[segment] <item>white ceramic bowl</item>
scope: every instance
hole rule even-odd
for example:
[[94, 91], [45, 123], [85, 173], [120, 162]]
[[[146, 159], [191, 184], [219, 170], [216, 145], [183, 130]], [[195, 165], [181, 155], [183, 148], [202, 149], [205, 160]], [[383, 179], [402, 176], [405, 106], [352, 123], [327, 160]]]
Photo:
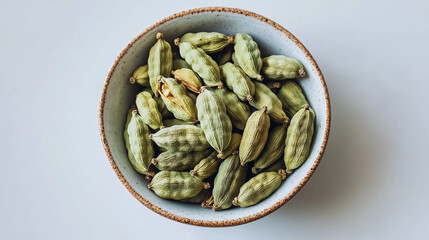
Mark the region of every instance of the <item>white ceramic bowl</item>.
[[[185, 223], [204, 226], [228, 226], [241, 224], [261, 218], [282, 206], [298, 192], [312, 175], [320, 161], [326, 145], [329, 132], [330, 118], [330, 106], [327, 88], [321, 72], [315, 61], [305, 47], [288, 31], [276, 23], [260, 15], [243, 10], [230, 8], [212, 7], [206, 8], [194, 9], [175, 14], [160, 21], [150, 27], [130, 42], [120, 54], [113, 65], [104, 86], [100, 107], [100, 123], [102, 140], [109, 160], [118, 177], [133, 196], [150, 209], [168, 218]], [[264, 57], [273, 54], [281, 54], [297, 59], [303, 63], [308, 76], [299, 80], [309, 102], [316, 114], [315, 132], [310, 154], [305, 163], [283, 182], [280, 188], [268, 198], [254, 206], [246, 208], [233, 208], [228, 210], [216, 212], [202, 208], [197, 204], [193, 205], [179, 202], [161, 199], [148, 189], [144, 177], [135, 171], [128, 160], [123, 138], [124, 125], [128, 108], [134, 102], [138, 89], [127, 81], [137, 67], [146, 63], [150, 47], [155, 43], [155, 36], [157, 32], [163, 32], [166, 40], [172, 43], [174, 39], [188, 32], [198, 32], [201, 31], [214, 31], [232, 35], [239, 32], [245, 32], [251, 35], [258, 44]]]

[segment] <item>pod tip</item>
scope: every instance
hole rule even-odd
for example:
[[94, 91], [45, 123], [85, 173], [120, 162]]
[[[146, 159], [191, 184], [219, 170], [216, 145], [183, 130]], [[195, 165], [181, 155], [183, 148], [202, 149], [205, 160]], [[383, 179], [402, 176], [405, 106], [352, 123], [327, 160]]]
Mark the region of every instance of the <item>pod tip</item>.
[[160, 39], [163, 38], [163, 33], [159, 32], [156, 34], [156, 39]]
[[299, 72], [298, 71], [300, 77], [305, 77], [306, 75], [306, 73], [304, 69], [300, 69]]
[[238, 197], [235, 197], [232, 202], [232, 203], [234, 206], [238, 206]]
[[136, 80], [134, 77], [130, 77], [129, 81], [131, 84], [135, 84]]
[[176, 38], [174, 41], [174, 43], [177, 47], [180, 43], [180, 38]]

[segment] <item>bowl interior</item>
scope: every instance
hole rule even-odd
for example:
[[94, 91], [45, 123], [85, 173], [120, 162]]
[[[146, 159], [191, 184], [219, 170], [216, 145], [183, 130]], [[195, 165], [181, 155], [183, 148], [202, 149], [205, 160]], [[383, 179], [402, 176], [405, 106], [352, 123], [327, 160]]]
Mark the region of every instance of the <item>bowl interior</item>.
[[[325, 133], [327, 126], [327, 103], [321, 77], [316, 68], [311, 62], [311, 57], [307, 56], [299, 46], [285, 34], [269, 24], [251, 16], [236, 13], [215, 11], [213, 12], [201, 12], [177, 17], [163, 23], [144, 34], [134, 42], [118, 61], [112, 72], [111, 77], [106, 89], [102, 120], [104, 124], [105, 137], [114, 161], [123, 177], [136, 192], [151, 204], [171, 214], [192, 220], [211, 221], [229, 221], [253, 215], [270, 208], [281, 200], [289, 196], [303, 180], [311, 170], [322, 148]], [[236, 208], [225, 211], [215, 212], [202, 208], [197, 204], [189, 204], [161, 199], [146, 187], [148, 183], [143, 176], [135, 172], [128, 160], [123, 138], [124, 125], [128, 108], [132, 105], [138, 92], [138, 88], [132, 85], [127, 81], [138, 66], [146, 64], [149, 50], [155, 42], [155, 36], [157, 32], [163, 32], [166, 40], [176, 48], [172, 43], [174, 39], [188, 32], [197, 32], [200, 31], [216, 31], [231, 35], [240, 32], [245, 32], [251, 35], [258, 44], [264, 57], [273, 54], [281, 54], [297, 59], [302, 62], [308, 75], [299, 82], [316, 114], [315, 132], [310, 155], [305, 163], [290, 176], [273, 195], [253, 207], [243, 208]]]

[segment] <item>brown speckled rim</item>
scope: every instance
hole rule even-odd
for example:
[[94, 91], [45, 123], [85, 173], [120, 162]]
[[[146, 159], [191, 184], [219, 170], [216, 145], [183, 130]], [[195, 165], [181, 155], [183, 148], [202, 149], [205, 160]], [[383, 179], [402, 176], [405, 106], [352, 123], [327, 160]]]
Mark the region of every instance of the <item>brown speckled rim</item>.
[[[146, 29], [129, 43], [116, 59], [108, 75], [104, 85], [100, 103], [99, 116], [100, 133], [105, 150], [110, 163], [118, 177], [132, 195], [148, 208], [161, 215], [170, 219], [180, 222], [193, 225], [212, 227], [234, 226], [250, 222], [261, 218], [278, 209], [292, 198], [302, 188], [312, 175], [320, 162], [325, 150], [329, 135], [331, 115], [330, 114], [330, 101], [327, 87], [322, 74], [316, 62], [310, 53], [298, 39], [283, 27], [271, 20], [253, 12], [235, 8], [219, 7], [206, 7], [204, 8], [198, 8], [180, 12], [163, 19]], [[105, 99], [111, 76], [121, 59], [127, 52], [131, 46], [145, 34], [163, 24], [173, 19], [193, 14], [203, 13], [204, 12], [226, 12], [240, 14], [255, 18], [270, 25], [276, 29], [282, 32], [298, 46], [305, 54], [307, 58], [315, 68], [322, 84], [326, 102], [326, 129], [324, 133], [322, 145], [316, 160], [304, 179], [294, 188], [292, 192], [269, 208], [253, 215], [238, 219], [223, 221], [209, 221], [197, 220], [178, 216], [170, 213], [150, 203], [135, 191], [124, 177], [115, 162], [111, 153], [108, 142], [105, 135], [104, 124], [103, 120]]]

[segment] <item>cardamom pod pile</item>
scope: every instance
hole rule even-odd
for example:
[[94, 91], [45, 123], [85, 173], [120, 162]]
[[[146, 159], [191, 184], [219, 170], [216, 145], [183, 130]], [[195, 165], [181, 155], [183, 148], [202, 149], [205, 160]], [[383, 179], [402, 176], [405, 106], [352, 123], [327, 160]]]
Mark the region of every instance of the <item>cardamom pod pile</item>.
[[133, 167], [150, 182], [148, 186], [158, 197], [192, 203], [200, 203], [202, 207], [211, 208], [216, 211], [230, 208], [231, 206], [248, 207], [254, 205], [268, 197], [278, 189], [285, 178], [304, 163], [309, 155], [314, 131], [315, 114], [297, 81], [306, 75], [303, 65], [297, 60], [283, 55], [273, 55], [262, 58], [258, 45], [250, 35], [241, 32], [231, 36], [215, 32], [186, 33], [174, 41], [173, 48], [164, 38], [162, 33], [156, 34], [146, 65], [139, 66], [129, 79], [130, 83], [140, 87], [142, 91], [136, 95], [135, 103], [128, 111], [125, 125], [124, 138], [129, 160]]

